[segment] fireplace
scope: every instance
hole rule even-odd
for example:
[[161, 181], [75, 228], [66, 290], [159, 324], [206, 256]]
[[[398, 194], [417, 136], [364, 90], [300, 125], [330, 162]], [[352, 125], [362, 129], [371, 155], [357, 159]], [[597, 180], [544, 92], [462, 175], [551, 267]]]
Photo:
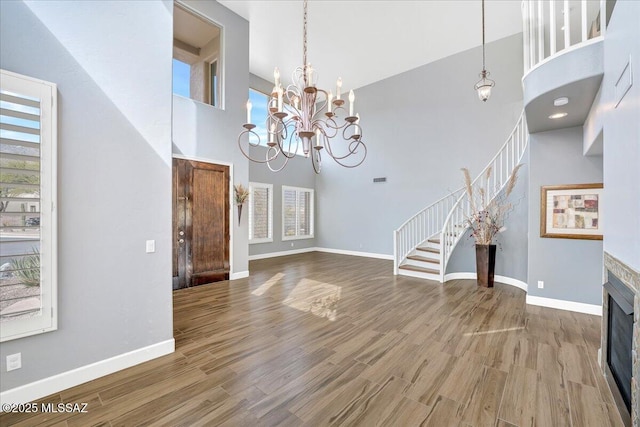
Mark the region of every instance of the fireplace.
[[603, 285], [608, 294], [608, 316], [606, 358], [608, 367], [626, 408], [630, 414], [631, 408], [632, 351], [633, 325], [633, 293], [612, 273], [608, 271], [608, 281]]
[[601, 366], [624, 422], [627, 425], [640, 426], [640, 365], [638, 344], [640, 340], [640, 273], [636, 271], [606, 252], [604, 257], [607, 280], [603, 287], [602, 354]]

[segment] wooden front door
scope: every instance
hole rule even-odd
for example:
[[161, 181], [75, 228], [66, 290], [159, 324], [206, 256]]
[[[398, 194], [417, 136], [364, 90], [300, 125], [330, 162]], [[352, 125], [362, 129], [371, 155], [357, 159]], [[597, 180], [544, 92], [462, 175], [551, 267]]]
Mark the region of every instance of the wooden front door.
[[173, 288], [177, 289], [229, 279], [229, 244], [230, 240], [229, 227], [229, 167], [225, 166], [181, 159], [173, 159], [173, 230], [174, 234], [173, 253]]

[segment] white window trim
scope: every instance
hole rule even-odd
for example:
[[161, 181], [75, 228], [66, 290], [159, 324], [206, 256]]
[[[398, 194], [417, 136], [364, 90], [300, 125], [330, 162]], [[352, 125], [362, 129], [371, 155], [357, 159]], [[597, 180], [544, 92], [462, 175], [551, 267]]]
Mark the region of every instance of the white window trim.
[[264, 183], [253, 182], [249, 182], [249, 234], [251, 235], [252, 231], [253, 205], [253, 192], [254, 188], [266, 188], [269, 194], [268, 203], [269, 201], [268, 210], [268, 221], [269, 237], [265, 238], [259, 238], [249, 239], [249, 244], [269, 243], [274, 241], [273, 240], [273, 185]]
[[[282, 207], [281, 211], [282, 229], [282, 241], [312, 239], [314, 238], [315, 230], [315, 190], [313, 189], [300, 187], [286, 186], [282, 185], [282, 199], [281, 203]], [[299, 192], [310, 192], [310, 206], [311, 210], [310, 215], [310, 222], [311, 234], [300, 236], [285, 236], [285, 199], [284, 194], [286, 190], [292, 190], [296, 191], [296, 208], [298, 205], [298, 196]], [[298, 221], [298, 216], [296, 213], [296, 234], [298, 229], [297, 223]]]
[[41, 100], [40, 110], [41, 178], [41, 191], [40, 204], [42, 213], [40, 226], [41, 300], [42, 308], [41, 315], [23, 319], [18, 319], [2, 322], [0, 329], [0, 342], [6, 341], [51, 331], [57, 330], [57, 184], [57, 85], [55, 84], [4, 70], [0, 70], [2, 85], [5, 90], [12, 91], [37, 98]]

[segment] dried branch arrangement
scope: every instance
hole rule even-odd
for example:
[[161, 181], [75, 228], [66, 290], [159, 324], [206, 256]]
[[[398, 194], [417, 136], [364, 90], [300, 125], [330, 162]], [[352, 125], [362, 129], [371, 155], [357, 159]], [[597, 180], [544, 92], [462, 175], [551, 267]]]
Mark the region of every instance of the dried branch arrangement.
[[505, 187], [504, 191], [500, 192], [498, 188], [491, 189], [491, 180], [492, 168], [488, 168], [484, 176], [473, 183], [468, 168], [462, 168], [466, 192], [468, 196], [470, 208], [470, 213], [466, 220], [472, 231], [472, 236], [477, 244], [482, 245], [487, 245], [492, 244], [497, 234], [503, 230], [505, 220], [508, 213], [512, 208], [512, 204], [507, 201], [515, 186], [517, 181], [517, 175], [519, 168], [523, 165], [518, 165], [513, 171]]

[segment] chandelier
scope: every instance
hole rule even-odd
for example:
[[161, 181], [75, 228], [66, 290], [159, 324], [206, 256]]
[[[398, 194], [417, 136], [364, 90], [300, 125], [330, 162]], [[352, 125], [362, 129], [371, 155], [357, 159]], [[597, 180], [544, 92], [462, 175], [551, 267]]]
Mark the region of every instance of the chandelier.
[[484, 4], [484, 0], [482, 0], [482, 49], [483, 67], [482, 71], [479, 75], [482, 79], [476, 83], [474, 87], [478, 94], [479, 99], [484, 102], [488, 100], [491, 94], [491, 89], [495, 86], [495, 82], [487, 77], [491, 74], [485, 69], [485, 19]]
[[250, 152], [252, 147], [262, 146], [260, 136], [256, 130], [256, 124], [251, 123], [251, 100], [247, 101], [247, 123], [243, 124], [244, 129], [238, 137], [238, 144], [243, 155], [253, 162], [267, 164], [270, 170], [276, 172], [281, 171], [300, 149], [305, 157], [310, 157], [315, 174], [320, 173], [323, 151], [341, 166], [351, 168], [359, 166], [366, 159], [367, 150], [362, 138], [362, 132], [359, 122], [359, 115], [354, 113], [354, 105], [355, 97], [353, 91], [349, 91], [349, 101], [348, 114], [342, 121], [338, 118], [347, 112], [345, 102], [341, 94], [342, 78], [337, 78], [335, 98], [333, 93], [316, 87], [317, 73], [307, 61], [307, 0], [303, 1], [303, 65], [296, 68], [291, 75], [293, 83], [284, 88], [281, 83], [279, 69], [275, 67], [274, 74], [275, 85], [268, 101], [267, 108], [266, 130], [268, 137], [266, 155], [262, 158], [253, 158]]

